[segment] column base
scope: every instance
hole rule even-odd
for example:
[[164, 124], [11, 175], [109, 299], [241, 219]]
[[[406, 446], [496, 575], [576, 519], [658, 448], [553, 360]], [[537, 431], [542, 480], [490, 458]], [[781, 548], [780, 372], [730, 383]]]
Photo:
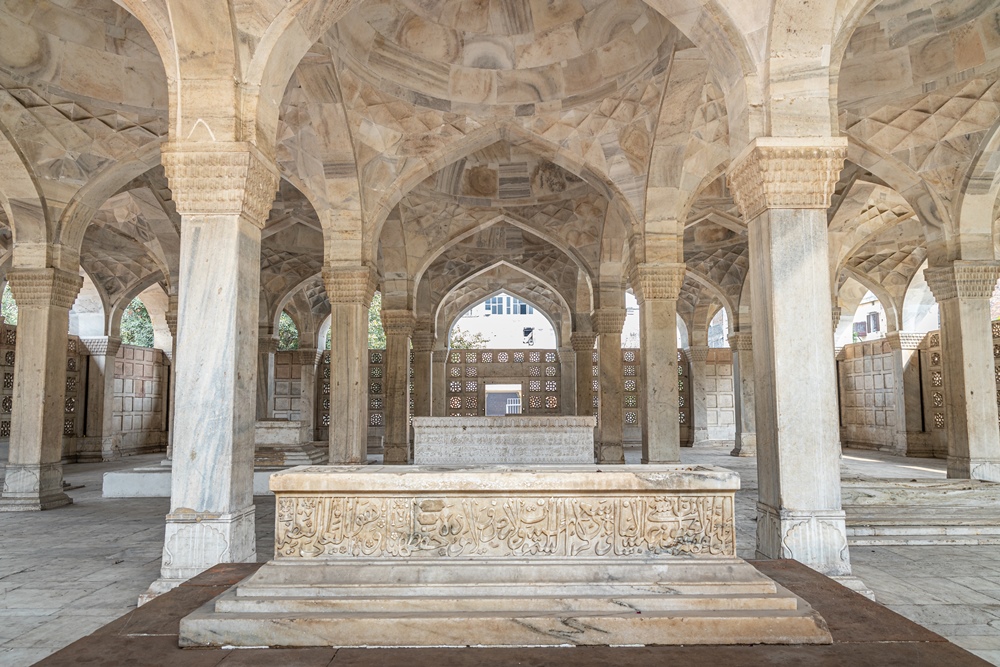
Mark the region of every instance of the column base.
[[834, 576], [830, 578], [847, 588], [873, 601], [876, 601], [875, 593], [858, 577], [854, 576]]
[[169, 585], [172, 580], [182, 582], [219, 563], [237, 563], [256, 562], [255, 507], [252, 505], [236, 512], [228, 513], [197, 512], [181, 508], [167, 515], [160, 579], [151, 586], [150, 592], [160, 586], [162, 594], [177, 584]]
[[0, 499], [0, 512], [37, 511], [52, 509], [71, 504], [73, 500], [63, 492], [62, 463], [56, 463], [37, 465], [8, 463], [6, 467], [2, 495]]
[[798, 510], [776, 509], [762, 503], [757, 503], [757, 556], [765, 558], [787, 558], [794, 559], [829, 577], [851, 576], [849, 552], [847, 540], [844, 511], [824, 509], [810, 510]]
[[408, 465], [410, 461], [409, 458], [409, 447], [408, 443], [404, 444], [392, 444], [385, 441], [383, 449], [383, 463], [386, 465]]
[[949, 456], [947, 462], [947, 477], [955, 479], [974, 479], [983, 481], [1000, 482], [1000, 460], [976, 459]]
[[599, 464], [625, 464], [623, 443], [617, 442], [615, 443], [599, 443], [597, 447], [596, 456], [596, 462]]
[[756, 434], [743, 434], [736, 440], [735, 447], [731, 450], [730, 455], [736, 457], [756, 457]]

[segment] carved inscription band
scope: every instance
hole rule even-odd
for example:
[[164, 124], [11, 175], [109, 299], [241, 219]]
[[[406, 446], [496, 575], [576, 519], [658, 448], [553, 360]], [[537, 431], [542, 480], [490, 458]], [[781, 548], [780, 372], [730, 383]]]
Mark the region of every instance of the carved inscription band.
[[733, 496], [716, 494], [606, 497], [501, 496], [413, 497], [279, 496], [276, 519], [276, 552], [278, 558], [424, 558], [549, 556], [559, 558], [585, 557], [714, 556], [735, 556]]

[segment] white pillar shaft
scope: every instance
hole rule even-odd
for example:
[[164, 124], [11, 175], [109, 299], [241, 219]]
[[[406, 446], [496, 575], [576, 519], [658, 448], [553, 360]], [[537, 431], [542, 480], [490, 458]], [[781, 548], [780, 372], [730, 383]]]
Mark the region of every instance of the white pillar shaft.
[[680, 459], [679, 397], [677, 364], [676, 299], [654, 299], [646, 298], [640, 304], [640, 338], [642, 369], [641, 377], [643, 397], [642, 463], [678, 463]]
[[573, 349], [564, 347], [558, 350], [560, 365], [560, 414], [567, 415], [577, 415], [577, 358]]
[[299, 350], [300, 372], [300, 386], [299, 407], [300, 421], [308, 423], [310, 436], [315, 441], [315, 419], [316, 409], [315, 411], [317, 368], [317, 350], [305, 348]]
[[[734, 361], [733, 365], [736, 414], [735, 418], [736, 426], [734, 448], [730, 455], [748, 457], [756, 455], [756, 408], [754, 376], [755, 372], [755, 366], [752, 348], [748, 345], [733, 348]], [[730, 339], [730, 344], [734, 341], [735, 333]], [[742, 333], [738, 336], [749, 336], [749, 334]]]
[[329, 459], [331, 465], [356, 464], [367, 462], [367, 446], [368, 350], [367, 346], [368, 308], [363, 302], [332, 303], [330, 396]]
[[410, 459], [409, 444], [409, 335], [401, 333], [386, 333], [385, 392], [385, 430], [384, 463], [388, 465], [407, 465]]

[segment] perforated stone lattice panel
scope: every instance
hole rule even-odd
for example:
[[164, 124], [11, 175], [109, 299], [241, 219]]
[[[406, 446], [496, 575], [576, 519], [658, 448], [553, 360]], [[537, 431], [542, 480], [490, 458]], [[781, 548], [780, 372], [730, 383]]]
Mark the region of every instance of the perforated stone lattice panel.
[[[552, 350], [477, 350], [473, 351], [453, 351], [448, 355], [446, 374], [448, 378], [478, 378], [474, 380], [465, 380], [463, 388], [467, 399], [461, 403], [462, 416], [484, 416], [486, 408], [486, 384], [521, 384], [523, 393], [521, 406], [523, 414], [559, 414], [560, 402], [558, 395], [561, 385], [558, 351]], [[469, 395], [475, 395], [476, 401], [468, 401]], [[449, 402], [449, 410], [458, 409]], [[544, 362], [546, 366], [539, 365]]]

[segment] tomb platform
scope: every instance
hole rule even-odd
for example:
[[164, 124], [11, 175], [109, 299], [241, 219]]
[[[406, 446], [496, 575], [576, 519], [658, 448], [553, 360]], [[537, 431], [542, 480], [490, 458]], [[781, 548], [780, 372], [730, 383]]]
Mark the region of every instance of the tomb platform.
[[721, 468], [677, 465], [609, 466], [580, 465], [559, 467], [319, 466], [297, 468], [274, 474], [269, 484], [276, 497], [275, 557], [249, 577], [181, 620], [180, 646], [292, 647], [515, 646], [738, 644], [829, 644], [832, 640], [824, 619], [805, 602], [735, 555], [734, 495], [739, 486], [738, 474]]
[[484, 417], [413, 417], [414, 449], [414, 463], [418, 465], [560, 465], [592, 464], [594, 460], [594, 440], [595, 418], [583, 416], [540, 416], [509, 415]]
[[328, 450], [313, 445], [311, 431], [308, 422], [281, 420], [257, 420], [255, 427], [255, 469], [287, 468], [295, 466], [324, 464], [328, 459]]

